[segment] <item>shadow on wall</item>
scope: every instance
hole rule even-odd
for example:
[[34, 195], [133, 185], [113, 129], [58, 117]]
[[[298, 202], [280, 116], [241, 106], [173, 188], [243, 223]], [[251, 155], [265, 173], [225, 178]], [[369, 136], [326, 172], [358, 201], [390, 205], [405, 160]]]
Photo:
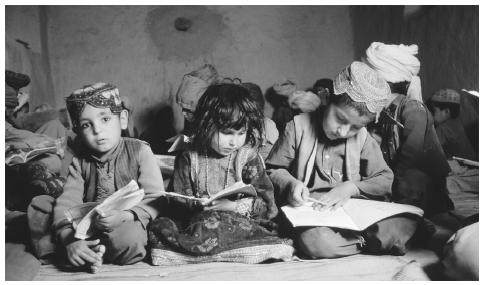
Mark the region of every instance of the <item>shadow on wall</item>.
[[[185, 62], [191, 59], [197, 58], [211, 54], [214, 49], [214, 44], [223, 37], [224, 32], [226, 28], [223, 17], [218, 13], [203, 6], [162, 6], [152, 10], [148, 13], [145, 24], [145, 28], [159, 52], [158, 56], [160, 60], [164, 59], [175, 58], [175, 60]], [[185, 26], [186, 29], [177, 29], [180, 25], [181, 17], [192, 24]]]

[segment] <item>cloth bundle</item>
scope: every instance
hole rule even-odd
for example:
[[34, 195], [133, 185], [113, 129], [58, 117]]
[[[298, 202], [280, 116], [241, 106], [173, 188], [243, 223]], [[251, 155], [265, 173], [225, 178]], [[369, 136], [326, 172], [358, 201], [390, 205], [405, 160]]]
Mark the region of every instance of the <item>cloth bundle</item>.
[[177, 102], [182, 108], [187, 110], [194, 111], [196, 107], [197, 103], [199, 99], [203, 94], [209, 86], [216, 82], [218, 78], [218, 74], [216, 68], [209, 64], [205, 64], [200, 68], [185, 75], [184, 75], [176, 94], [176, 98]]
[[321, 103], [321, 99], [317, 95], [312, 92], [307, 91], [296, 91], [292, 93], [292, 94], [288, 99], [289, 106], [294, 109], [298, 109], [302, 111], [303, 112], [311, 112], [315, 110], [319, 107]]

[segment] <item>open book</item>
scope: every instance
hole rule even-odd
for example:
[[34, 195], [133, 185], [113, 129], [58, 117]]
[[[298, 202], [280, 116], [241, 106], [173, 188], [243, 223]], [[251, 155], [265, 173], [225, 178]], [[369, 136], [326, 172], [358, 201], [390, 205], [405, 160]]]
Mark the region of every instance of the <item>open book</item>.
[[81, 239], [85, 239], [93, 236], [96, 232], [93, 223], [94, 220], [98, 214], [97, 212], [106, 212], [112, 210], [127, 210], [137, 205], [144, 197], [144, 190], [139, 188], [137, 183], [133, 180], [130, 183], [115, 192], [103, 201], [100, 203], [91, 202], [82, 204], [68, 209], [65, 213], [66, 218], [72, 223], [75, 230], [75, 237]]
[[280, 208], [294, 227], [303, 226], [322, 226], [333, 227], [358, 231], [364, 230], [371, 225], [384, 219], [398, 214], [407, 213], [413, 214], [419, 216], [423, 216], [423, 210], [415, 206], [410, 205], [370, 200], [358, 199], [350, 199], [341, 207], [335, 210], [318, 211], [311, 208], [312, 202], [308, 202], [304, 206], [298, 207], [294, 207], [287, 205]]
[[172, 192], [166, 192], [162, 195], [169, 197], [181, 198], [186, 200], [195, 201], [199, 203], [204, 206], [208, 205], [213, 201], [221, 198], [225, 198], [235, 194], [242, 194], [246, 196], [256, 197], [257, 193], [255, 189], [252, 185], [243, 183], [244, 182], [240, 181], [222, 190], [216, 194], [211, 197], [205, 198], [196, 198], [198, 197], [184, 195]]
[[57, 152], [57, 148], [54, 144], [54, 146], [47, 147], [34, 149], [20, 150], [16, 150], [7, 154], [6, 153], [5, 164], [9, 165], [9, 166], [27, 162], [38, 156], [43, 154], [50, 153], [56, 154]]

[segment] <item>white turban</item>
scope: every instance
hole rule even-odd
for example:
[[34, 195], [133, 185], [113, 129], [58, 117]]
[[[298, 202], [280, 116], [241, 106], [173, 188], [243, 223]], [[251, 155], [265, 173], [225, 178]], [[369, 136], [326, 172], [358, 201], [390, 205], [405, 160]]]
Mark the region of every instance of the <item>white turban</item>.
[[362, 60], [378, 72], [387, 82], [395, 83], [405, 81], [410, 82], [410, 87], [407, 96], [417, 100], [422, 101], [420, 78], [417, 76], [420, 69], [420, 62], [416, 56], [418, 53], [418, 46], [414, 44], [412, 45], [390, 45], [378, 42], [373, 42], [366, 51], [366, 57]]

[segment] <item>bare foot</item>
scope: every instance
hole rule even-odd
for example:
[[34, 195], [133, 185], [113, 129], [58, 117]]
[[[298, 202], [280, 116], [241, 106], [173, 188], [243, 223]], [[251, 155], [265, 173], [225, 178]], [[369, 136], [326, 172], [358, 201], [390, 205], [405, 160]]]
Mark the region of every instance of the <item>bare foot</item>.
[[90, 269], [92, 273], [96, 273], [101, 267], [103, 263], [103, 256], [105, 252], [106, 249], [104, 245], [96, 245], [98, 246], [93, 247], [93, 249], [97, 254], [99, 257], [99, 261], [95, 263], [90, 266]]

